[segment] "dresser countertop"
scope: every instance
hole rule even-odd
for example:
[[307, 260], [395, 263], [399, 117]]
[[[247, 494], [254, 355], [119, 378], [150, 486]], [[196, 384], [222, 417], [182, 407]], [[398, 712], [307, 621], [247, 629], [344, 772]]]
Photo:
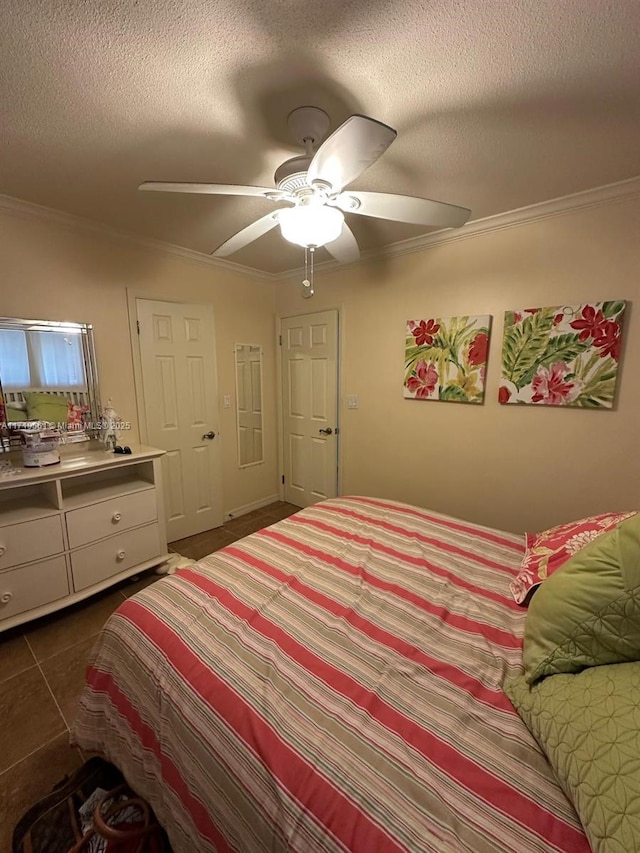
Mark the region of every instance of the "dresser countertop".
[[[132, 454], [116, 454], [103, 448], [100, 444], [96, 443], [97, 447], [77, 449], [61, 450], [61, 462], [42, 467], [25, 467], [21, 465], [22, 453], [18, 451], [7, 455], [7, 460], [11, 462], [16, 473], [4, 474], [0, 468], [0, 490], [19, 485], [37, 483], [77, 473], [102, 470], [162, 456], [165, 451], [144, 445], [131, 445]], [[5, 460], [1, 455], [0, 462]]]

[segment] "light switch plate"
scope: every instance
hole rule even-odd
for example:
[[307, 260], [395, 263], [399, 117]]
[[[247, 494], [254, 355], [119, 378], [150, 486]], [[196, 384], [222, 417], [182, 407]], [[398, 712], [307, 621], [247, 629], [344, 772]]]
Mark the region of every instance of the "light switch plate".
[[231, 406], [230, 395], [224, 395], [223, 398], [223, 407], [226, 408], [230, 408]]
[[347, 409], [359, 409], [359, 402], [358, 395], [347, 395]]

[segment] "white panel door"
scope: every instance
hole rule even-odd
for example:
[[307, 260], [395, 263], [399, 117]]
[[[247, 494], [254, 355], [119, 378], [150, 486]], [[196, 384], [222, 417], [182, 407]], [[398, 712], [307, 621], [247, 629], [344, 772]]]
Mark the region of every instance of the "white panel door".
[[304, 507], [337, 494], [338, 453], [337, 420], [338, 378], [338, 311], [332, 310], [283, 319], [281, 325], [283, 412], [284, 499], [300, 507]]
[[162, 458], [168, 542], [174, 541], [221, 525], [223, 521], [221, 483], [221, 451], [218, 433], [218, 405], [213, 308], [209, 306], [136, 299], [144, 399], [148, 443], [167, 452]]

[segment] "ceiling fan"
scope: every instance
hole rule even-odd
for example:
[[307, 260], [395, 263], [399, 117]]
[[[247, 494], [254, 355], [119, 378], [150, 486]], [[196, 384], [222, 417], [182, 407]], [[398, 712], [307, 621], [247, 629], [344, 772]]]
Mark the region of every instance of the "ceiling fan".
[[388, 193], [344, 190], [384, 153], [397, 136], [395, 129], [367, 116], [352, 115], [321, 143], [329, 128], [329, 116], [319, 108], [306, 106], [295, 109], [287, 118], [296, 141], [305, 146], [305, 154], [286, 160], [274, 173], [275, 188], [218, 184], [166, 182], [143, 182], [139, 190], [263, 197], [273, 202], [291, 205], [276, 209], [236, 233], [213, 252], [214, 256], [225, 257], [241, 249], [279, 225], [284, 239], [308, 249], [324, 246], [335, 259], [341, 262], [352, 262], [359, 258], [359, 249], [355, 238], [344, 218], [345, 213], [428, 226], [459, 227], [465, 224], [471, 213], [469, 209], [427, 199]]

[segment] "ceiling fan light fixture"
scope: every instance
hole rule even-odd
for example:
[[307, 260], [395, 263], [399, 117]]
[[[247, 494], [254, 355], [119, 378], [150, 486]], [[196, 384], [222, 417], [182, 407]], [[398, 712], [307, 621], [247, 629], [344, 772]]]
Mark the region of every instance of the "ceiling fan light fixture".
[[280, 210], [278, 219], [283, 237], [290, 242], [303, 247], [319, 247], [332, 242], [340, 236], [344, 220], [342, 212], [336, 208], [317, 204], [309, 204]]

